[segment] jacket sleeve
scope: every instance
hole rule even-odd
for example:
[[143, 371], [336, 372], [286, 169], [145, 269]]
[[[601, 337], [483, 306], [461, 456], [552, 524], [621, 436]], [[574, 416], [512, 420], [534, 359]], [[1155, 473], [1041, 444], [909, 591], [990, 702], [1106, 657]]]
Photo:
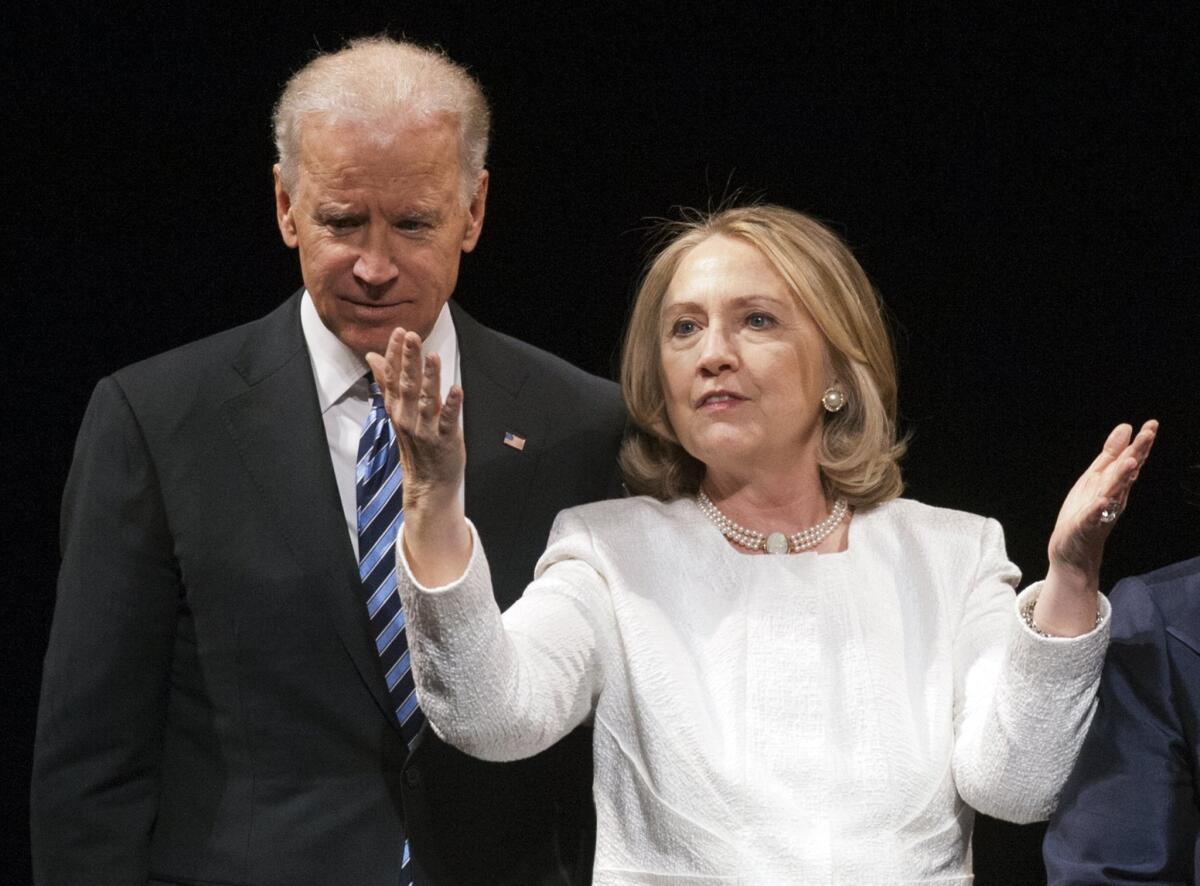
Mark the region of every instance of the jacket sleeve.
[[181, 586], [154, 466], [135, 416], [117, 381], [104, 379], [93, 392], [79, 435], [62, 507], [61, 564], [54, 615], [44, 664], [31, 785], [31, 836], [35, 878], [38, 883], [144, 883], [148, 875], [149, 839], [156, 812], [161, 746], [174, 631], [181, 600]]
[[527, 758], [551, 746], [589, 717], [604, 680], [604, 664], [614, 646], [615, 622], [606, 583], [592, 562], [590, 533], [568, 510], [555, 522], [550, 546], [539, 562], [535, 580], [520, 599], [501, 616], [492, 596], [486, 557], [472, 525], [474, 548], [468, 569], [458, 581], [440, 588], [422, 588], [413, 578], [399, 543], [398, 582], [408, 622], [408, 637], [419, 704], [439, 737], [463, 751], [484, 760], [505, 761]]
[[1007, 821], [1025, 823], [1047, 819], [1074, 762], [1093, 713], [1095, 694], [1108, 637], [1108, 603], [1101, 598], [1101, 625], [1076, 639], [1039, 637], [1021, 621], [1019, 607], [1040, 591], [1040, 583], [1033, 584], [1014, 599], [1012, 588], [1019, 574], [1005, 554], [1002, 530], [994, 520], [986, 520], [979, 541], [979, 555], [955, 643], [955, 741], [953, 764], [956, 785], [963, 800], [978, 811]]
[[1050, 884], [1179, 884], [1192, 882], [1200, 856], [1192, 857], [1200, 846], [1200, 811], [1190, 746], [1175, 702], [1181, 682], [1172, 662], [1176, 656], [1196, 657], [1200, 652], [1170, 635], [1148, 589], [1139, 579], [1126, 579], [1112, 593], [1114, 612], [1113, 640], [1103, 672], [1097, 713], [1046, 837], [1044, 853]]

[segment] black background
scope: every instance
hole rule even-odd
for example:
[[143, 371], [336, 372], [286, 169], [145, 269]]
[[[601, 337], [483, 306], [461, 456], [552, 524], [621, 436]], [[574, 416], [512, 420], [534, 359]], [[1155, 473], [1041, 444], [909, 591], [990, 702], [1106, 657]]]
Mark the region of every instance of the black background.
[[[9, 661], [5, 799], [11, 806], [9, 883], [28, 879], [27, 788], [40, 665], [53, 606], [58, 502], [83, 408], [96, 380], [126, 363], [264, 314], [299, 285], [298, 263], [279, 241], [271, 202], [269, 111], [283, 81], [315, 51], [382, 29], [440, 45], [479, 76], [495, 106], [490, 199], [481, 247], [465, 261], [458, 298], [477, 318], [609, 376], [652, 219], [741, 192], [812, 212], [841, 230], [880, 289], [893, 317], [901, 363], [901, 420], [914, 439], [905, 467], [910, 497], [994, 516], [1006, 526], [1010, 554], [1032, 580], [1045, 569], [1045, 542], [1062, 496], [1117, 421], [1162, 420], [1160, 440], [1106, 556], [1105, 582], [1200, 553], [1200, 341], [1199, 8], [1194, 2], [960, 6], [956, 4], [803, 4], [789, 10], [731, 4], [611, 5], [363, 2], [306, 7], [263, 2], [239, 7], [64, 3], [44, 8], [10, 7], [4, 29], [5, 102], [6, 386], [11, 398], [5, 423], [7, 591], [0, 638]], [[1039, 830], [982, 821], [974, 848], [979, 884], [1040, 882]]]

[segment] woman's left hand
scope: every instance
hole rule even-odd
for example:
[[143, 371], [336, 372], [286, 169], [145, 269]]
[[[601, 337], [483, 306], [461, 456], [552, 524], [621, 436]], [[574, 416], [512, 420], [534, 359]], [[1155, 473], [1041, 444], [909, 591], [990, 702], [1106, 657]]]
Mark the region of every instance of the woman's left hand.
[[1071, 488], [1061, 508], [1048, 546], [1049, 570], [1045, 587], [1039, 597], [1033, 616], [1040, 629], [1059, 636], [1078, 636], [1094, 627], [1103, 547], [1116, 522], [1115, 517], [1123, 513], [1133, 484], [1152, 447], [1159, 423], [1150, 419], [1131, 441], [1132, 426], [1122, 423], [1110, 433], [1101, 452]]

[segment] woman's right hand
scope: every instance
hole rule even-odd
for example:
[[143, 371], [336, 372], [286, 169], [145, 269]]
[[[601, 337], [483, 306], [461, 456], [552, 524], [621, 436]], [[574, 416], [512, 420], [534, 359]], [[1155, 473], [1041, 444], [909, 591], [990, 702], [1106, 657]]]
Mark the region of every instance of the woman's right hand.
[[457, 385], [451, 388], [443, 404], [440, 397], [440, 359], [435, 353], [423, 357], [419, 335], [397, 327], [390, 336], [385, 354], [369, 353], [366, 359], [384, 395], [385, 407], [396, 431], [403, 475], [404, 519], [404, 545], [414, 577], [424, 586], [437, 586], [457, 580], [465, 570], [471, 554], [471, 540], [459, 493], [465, 471], [465, 447], [459, 419], [464, 392]]

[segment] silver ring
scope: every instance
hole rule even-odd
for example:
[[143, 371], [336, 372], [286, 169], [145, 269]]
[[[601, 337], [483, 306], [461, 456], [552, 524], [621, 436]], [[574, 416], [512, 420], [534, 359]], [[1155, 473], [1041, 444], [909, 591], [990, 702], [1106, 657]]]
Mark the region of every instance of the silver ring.
[[1115, 500], [1110, 500], [1101, 511], [1099, 518], [1099, 522], [1103, 524], [1110, 524], [1116, 521], [1121, 512], [1121, 506], [1119, 501]]

